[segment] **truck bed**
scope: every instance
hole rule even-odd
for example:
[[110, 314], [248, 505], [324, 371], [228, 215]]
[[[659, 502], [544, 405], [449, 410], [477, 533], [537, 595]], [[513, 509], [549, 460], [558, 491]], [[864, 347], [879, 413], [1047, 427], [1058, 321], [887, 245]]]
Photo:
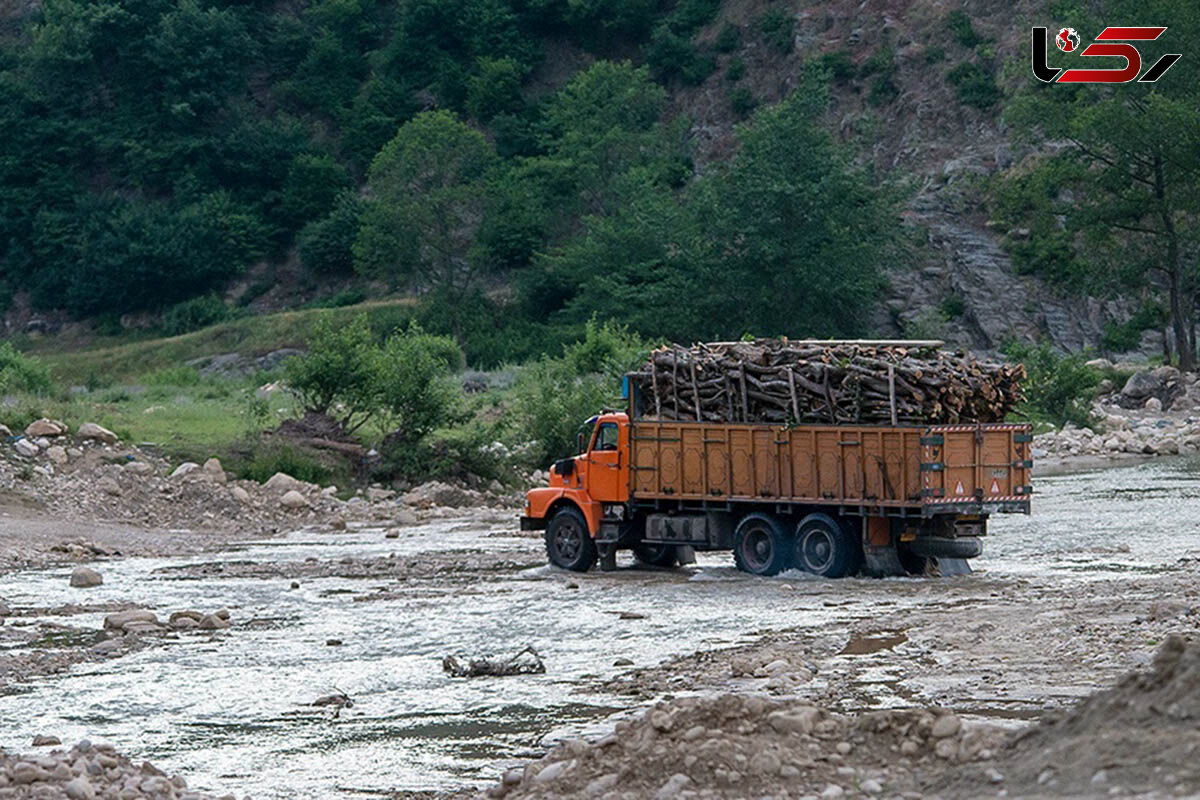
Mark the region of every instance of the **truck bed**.
[[738, 501], [837, 504], [873, 509], [913, 509], [924, 515], [1002, 511], [1029, 512], [1029, 425], [993, 424], [916, 427], [741, 424], [635, 420], [631, 432], [630, 490], [634, 500], [733, 502]]

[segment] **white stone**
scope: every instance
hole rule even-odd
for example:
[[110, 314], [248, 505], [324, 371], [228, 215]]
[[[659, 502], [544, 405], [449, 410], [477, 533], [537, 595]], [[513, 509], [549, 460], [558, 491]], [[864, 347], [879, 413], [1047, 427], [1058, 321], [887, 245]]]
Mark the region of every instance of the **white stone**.
[[25, 432], [26, 436], [32, 437], [45, 436], [59, 436], [65, 434], [68, 429], [65, 423], [57, 420], [51, 420], [46, 418], [42, 418], [31, 423], [26, 427]]
[[299, 492], [295, 490], [288, 490], [281, 498], [279, 502], [285, 508], [295, 510], [309, 506], [308, 500]]
[[98, 586], [103, 584], [103, 579], [100, 573], [90, 568], [81, 566], [76, 568], [70, 575], [69, 586], [79, 588], [86, 588]]
[[305, 483], [285, 473], [277, 472], [264, 484], [264, 489], [282, 494], [291, 491], [297, 491], [307, 488]]
[[174, 478], [184, 477], [202, 468], [197, 462], [185, 461], [177, 466], [170, 474], [169, 477]]
[[202, 468], [206, 476], [219, 484], [225, 484], [227, 481], [227, 477], [223, 468], [220, 462], [217, 458], [213, 457], [206, 460]]
[[249, 504], [251, 500], [249, 493], [246, 489], [240, 486], [236, 486], [231, 489], [231, 495], [240, 503], [245, 504]]
[[18, 454], [24, 457], [29, 458], [35, 457], [40, 451], [37, 445], [28, 439], [23, 438], [17, 440], [14, 446]]

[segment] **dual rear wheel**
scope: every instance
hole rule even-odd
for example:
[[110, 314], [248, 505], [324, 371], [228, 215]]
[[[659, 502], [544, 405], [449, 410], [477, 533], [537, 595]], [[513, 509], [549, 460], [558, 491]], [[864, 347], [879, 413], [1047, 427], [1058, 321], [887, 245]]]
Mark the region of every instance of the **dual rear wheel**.
[[734, 558], [738, 569], [757, 575], [774, 575], [793, 567], [824, 577], [837, 578], [855, 574], [861, 566], [862, 550], [858, 537], [832, 517], [822, 513], [812, 513], [804, 517], [792, 528], [770, 514], [754, 513], [742, 519], [734, 533]]

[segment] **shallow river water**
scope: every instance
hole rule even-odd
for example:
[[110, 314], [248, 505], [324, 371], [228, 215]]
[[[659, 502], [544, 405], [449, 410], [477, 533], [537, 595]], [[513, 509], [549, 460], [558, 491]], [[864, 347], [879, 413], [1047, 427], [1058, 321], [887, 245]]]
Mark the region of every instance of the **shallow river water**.
[[[193, 560], [132, 558], [99, 564], [106, 582], [88, 593], [88, 602], [127, 601], [148, 605], [164, 616], [173, 610], [231, 608], [236, 626], [215, 636], [194, 634], [105, 663], [80, 665], [67, 674], [35, 680], [0, 700], [0, 747], [24, 750], [35, 733], [53, 733], [69, 743], [85, 736], [187, 777], [190, 787], [262, 798], [360, 796], [405, 789], [450, 789], [495, 778], [500, 765], [537, 748], [549, 735], [588, 727], [622, 707], [618, 698], [581, 693], [580, 678], [620, 674], [617, 658], [651, 666], [671, 656], [753, 640], [763, 632], [800, 626], [839, 626], [871, 616], [872, 606], [854, 601], [861, 580], [817, 581], [792, 574], [773, 579], [751, 579], [733, 570], [728, 554], [709, 554], [689, 569], [567, 575], [545, 567], [487, 573], [472, 587], [414, 580], [397, 586], [383, 579], [303, 579], [298, 590], [281, 578], [182, 579], [163, 569]], [[1034, 516], [993, 518], [984, 556], [975, 562], [977, 575], [998, 578], [1054, 576], [1070, 582], [1164, 569], [1181, 557], [1200, 553], [1200, 530], [1193, 516], [1200, 496], [1200, 463], [1176, 460], [1038, 480]], [[194, 560], [268, 561], [341, 558], [527, 544], [527, 539], [482, 536], [496, 526], [443, 521], [406, 529], [402, 538], [387, 541], [377, 529], [324, 534], [305, 532], [245, 545], [224, 556], [204, 555]], [[534, 645], [547, 662], [546, 675], [457, 681], [444, 675], [439, 662], [446, 653], [508, 653]], [[12, 605], [50, 606], [80, 600], [61, 569], [0, 577], [0, 594]], [[896, 579], [896, 606], [940, 602], [926, 580]], [[301, 705], [340, 690], [355, 700], [340, 713]], [[354, 603], [352, 596], [387, 583], [396, 599]], [[63, 618], [66, 624], [101, 627], [103, 614]], [[621, 610], [646, 615], [640, 619], [619, 619]], [[806, 591], [788, 591], [802, 581]]]

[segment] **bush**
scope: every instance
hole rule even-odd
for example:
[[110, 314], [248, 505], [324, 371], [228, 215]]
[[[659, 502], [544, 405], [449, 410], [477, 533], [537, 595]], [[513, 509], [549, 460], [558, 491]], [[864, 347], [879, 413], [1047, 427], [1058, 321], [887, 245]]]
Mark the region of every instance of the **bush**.
[[951, 294], [942, 300], [939, 307], [943, 314], [949, 319], [956, 319], [962, 316], [966, 310], [966, 302], [963, 296], [958, 294]]
[[25, 355], [17, 351], [8, 341], [0, 342], [0, 394], [10, 394], [20, 392], [39, 394], [49, 393], [53, 385], [47, 368], [34, 358]]
[[163, 368], [147, 374], [141, 378], [141, 382], [149, 386], [184, 387], [197, 386], [205, 380], [198, 370], [191, 366], [181, 365], [175, 367]]
[[334, 471], [313, 457], [290, 445], [271, 444], [255, 449], [247, 460], [243, 462], [234, 461], [233, 470], [242, 478], [264, 483], [279, 471], [299, 480], [320, 485], [328, 484]]
[[696, 85], [704, 81], [716, 68], [715, 60], [703, 53], [689, 38], [675, 33], [665, 26], [661, 26], [655, 30], [650, 42], [644, 49], [645, 59], [660, 79], [677, 79], [688, 85]]
[[946, 26], [955, 40], [965, 48], [971, 49], [986, 40], [974, 28], [970, 18], [962, 9], [954, 9], [946, 17]]
[[541, 466], [574, 452], [576, 433], [586, 419], [618, 401], [620, 376], [643, 360], [649, 349], [649, 344], [623, 327], [609, 323], [602, 325], [593, 320], [588, 323], [584, 340], [566, 347], [560, 358], [545, 357], [525, 367], [514, 384], [510, 420], [516, 440], [528, 448], [534, 464]]
[[1003, 350], [1007, 356], [1024, 364], [1027, 372], [1027, 378], [1024, 387], [1025, 400], [1017, 412], [1030, 420], [1051, 422], [1060, 426], [1069, 422], [1081, 427], [1091, 424], [1091, 402], [1101, 376], [1097, 371], [1086, 366], [1084, 355], [1059, 355], [1047, 342], [1034, 346], [1010, 342]]
[[352, 248], [358, 234], [363, 205], [362, 199], [352, 192], [347, 192], [338, 196], [329, 215], [310, 223], [303, 228], [298, 239], [298, 249], [301, 260], [305, 267], [313, 271], [326, 274], [335, 273], [348, 274], [353, 271], [353, 255]]
[[924, 59], [927, 64], [935, 64], [945, 60], [946, 56], [945, 49], [937, 45], [926, 47]]
[[722, 29], [713, 42], [713, 46], [716, 51], [722, 53], [728, 53], [733, 51], [738, 47], [740, 38], [739, 29], [735, 26], [726, 24]]
[[894, 82], [891, 77], [887, 75], [883, 75], [876, 78], [872, 81], [868, 95], [868, 102], [873, 106], [882, 106], [894, 101], [899, 96], [900, 92], [899, 88]]
[[380, 352], [376, 391], [382, 415], [394, 432], [389, 436], [393, 441], [408, 445], [418, 445], [429, 433], [453, 420], [457, 396], [456, 389], [446, 375], [449, 360], [453, 360], [456, 366], [462, 363], [462, 353], [451, 339], [426, 333], [414, 321], [408, 330], [390, 337]]
[[793, 35], [794, 23], [794, 16], [781, 9], [771, 9], [760, 16], [757, 23], [767, 42], [780, 52], [785, 54], [791, 52], [794, 45]]
[[1140, 345], [1143, 332], [1148, 329], [1159, 327], [1165, 323], [1167, 315], [1161, 307], [1148, 303], [1140, 308], [1124, 323], [1107, 322], [1105, 326], [1101, 345], [1109, 352], [1128, 352], [1136, 349]]
[[165, 335], [172, 336], [183, 334], [227, 320], [233, 315], [230, 309], [218, 296], [210, 295], [182, 302], [168, 309], [163, 315], [161, 327]]
[[956, 88], [960, 103], [982, 110], [990, 108], [1000, 100], [1002, 95], [991, 73], [978, 64], [964, 61], [947, 74], [947, 80]]
[[347, 430], [356, 430], [379, 411], [378, 396], [379, 350], [375, 345], [365, 316], [360, 316], [347, 323], [339, 323], [332, 317], [326, 316], [318, 321], [308, 342], [308, 352], [285, 362], [285, 381], [298, 396], [305, 411], [327, 414], [332, 413]]
[[743, 119], [749, 116], [756, 106], [757, 102], [750, 90], [744, 87], [737, 87], [730, 90], [729, 95], [729, 101], [732, 110], [737, 117]]
[[731, 82], [736, 82], [740, 80], [744, 77], [746, 70], [745, 62], [739, 58], [732, 58], [729, 63], [726, 72], [726, 78]]
[[822, 54], [817, 60], [817, 66], [821, 69], [827, 71], [834, 80], [847, 80], [854, 77], [857, 71], [848, 51], [843, 50]]

